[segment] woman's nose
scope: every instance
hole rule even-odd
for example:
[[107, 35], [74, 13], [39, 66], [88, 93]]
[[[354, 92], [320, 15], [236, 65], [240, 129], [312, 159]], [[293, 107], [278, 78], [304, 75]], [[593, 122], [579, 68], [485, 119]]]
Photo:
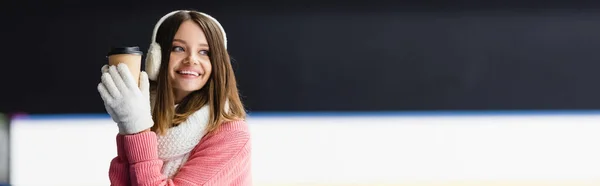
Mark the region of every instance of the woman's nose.
[[197, 54], [192, 54], [194, 53], [191, 54], [190, 53], [185, 61], [188, 63], [193, 64], [199, 64], [198, 58]]

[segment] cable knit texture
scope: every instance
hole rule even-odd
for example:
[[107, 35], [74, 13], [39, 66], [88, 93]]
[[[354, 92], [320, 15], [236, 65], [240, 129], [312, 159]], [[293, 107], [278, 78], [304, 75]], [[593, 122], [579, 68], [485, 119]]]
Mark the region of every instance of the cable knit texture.
[[192, 149], [198, 144], [204, 134], [209, 121], [209, 106], [205, 105], [193, 114], [184, 122], [175, 127], [170, 128], [164, 136], [157, 136], [158, 144], [158, 156], [164, 162], [162, 172], [166, 177], [172, 178], [184, 162], [186, 162]]
[[[251, 144], [249, 130], [247, 124], [243, 121], [232, 121], [224, 123], [215, 131], [204, 136], [197, 145], [195, 145], [178, 171], [171, 177], [164, 174], [163, 166], [165, 163], [159, 156], [159, 137], [153, 132], [145, 132], [137, 134], [124, 136], [119, 134], [117, 137], [117, 145], [118, 153], [111, 163], [109, 173], [109, 177], [112, 185], [131, 185], [154, 186], [162, 185], [175, 186], [179, 186], [184, 185], [188, 186], [231, 185], [252, 185], [251, 172]], [[162, 140], [165, 145], [168, 140]]]

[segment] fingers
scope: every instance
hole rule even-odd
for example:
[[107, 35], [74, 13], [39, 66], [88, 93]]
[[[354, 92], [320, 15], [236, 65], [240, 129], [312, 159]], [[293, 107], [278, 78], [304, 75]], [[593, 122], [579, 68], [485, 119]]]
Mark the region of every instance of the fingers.
[[97, 87], [98, 90], [104, 102], [108, 102], [112, 101], [112, 99], [111, 95], [107, 89], [104, 85], [103, 83], [99, 83]]
[[121, 97], [121, 93], [120, 93], [111, 76], [109, 73], [103, 73], [101, 77], [101, 81], [103, 86], [111, 96], [113, 98], [117, 98]]
[[[120, 73], [118, 69], [118, 67], [112, 66], [110, 66], [108, 72], [113, 80], [113, 82], [117, 89], [117, 91], [122, 92], [126, 91], [128, 89], [127, 86], [124, 82]], [[106, 87], [109, 88], [111, 87]]]
[[118, 63], [117, 69], [126, 87], [127, 86], [129, 88], [138, 88], [137, 82], [134, 79], [126, 64], [122, 63], [120, 63], [119, 65]]
[[140, 74], [140, 80], [139, 78], [140, 85], [140, 89], [145, 97], [149, 98], [149, 90], [150, 86], [148, 76], [146, 72], [145, 71], [141, 71]]
[[108, 72], [108, 68], [109, 66], [110, 65], [106, 64], [104, 65], [103, 65], [101, 69], [101, 73], [103, 73]]

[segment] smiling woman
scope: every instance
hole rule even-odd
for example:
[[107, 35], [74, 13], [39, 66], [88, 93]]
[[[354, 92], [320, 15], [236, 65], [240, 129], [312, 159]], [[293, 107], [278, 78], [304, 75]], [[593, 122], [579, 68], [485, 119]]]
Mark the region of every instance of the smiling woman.
[[108, 68], [103, 68], [102, 82], [98, 88], [107, 110], [119, 127], [117, 138], [117, 156], [111, 161], [109, 176], [112, 185], [251, 185], [250, 170], [250, 137], [248, 128], [245, 122], [246, 113], [240, 100], [235, 78], [226, 47], [226, 35], [219, 22], [207, 14], [195, 11], [180, 10], [172, 12], [162, 17], [156, 25], [146, 61], [146, 72], [141, 72], [139, 89], [125, 65], [112, 66]]
[[[157, 123], [154, 127], [156, 131], [160, 133], [173, 124], [177, 125], [191, 115], [193, 110], [197, 110], [208, 102], [210, 103], [214, 116], [223, 116], [211, 118], [213, 125], [209, 125], [209, 131], [215, 130], [217, 124], [225, 120], [234, 120], [245, 116], [245, 112], [239, 98], [236, 81], [227, 51], [227, 40], [226, 35], [219, 23], [213, 18], [204, 14], [187, 14], [180, 12], [166, 19], [157, 29], [155, 43], [151, 47], [146, 64], [151, 82], [151, 94], [155, 97], [153, 117]], [[158, 54], [169, 58], [156, 59], [152, 54]], [[227, 113], [219, 112], [227, 107], [233, 108]], [[180, 104], [177, 111], [172, 109], [172, 104]], [[157, 48], [162, 49], [153, 52]]]

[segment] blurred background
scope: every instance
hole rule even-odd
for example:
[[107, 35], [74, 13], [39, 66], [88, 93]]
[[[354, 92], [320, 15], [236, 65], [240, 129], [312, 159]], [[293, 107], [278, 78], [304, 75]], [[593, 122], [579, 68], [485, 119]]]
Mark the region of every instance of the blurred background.
[[192, 9], [208, 13], [221, 22], [228, 36], [228, 49], [232, 58], [243, 101], [249, 113], [248, 122], [253, 133], [253, 169], [255, 185], [593, 185], [600, 185], [600, 151], [598, 147], [600, 126], [600, 62], [600, 2], [579, 0], [571, 1], [510, 0], [500, 1], [451, 0], [447, 1], [388, 1], [378, 0], [347, 2], [343, 1], [194, 1], [189, 0], [148, 2], [102, 1], [43, 1], [21, 0], [0, 2], [3, 64], [1, 70], [0, 113], [4, 113], [1, 137], [0, 182], [15, 185], [108, 185], [108, 163], [115, 153], [113, 140], [117, 130], [105, 111], [96, 87], [100, 80], [100, 67], [106, 63], [105, 55], [112, 46], [137, 45], [146, 53], [155, 23], [164, 14], [177, 9]]

